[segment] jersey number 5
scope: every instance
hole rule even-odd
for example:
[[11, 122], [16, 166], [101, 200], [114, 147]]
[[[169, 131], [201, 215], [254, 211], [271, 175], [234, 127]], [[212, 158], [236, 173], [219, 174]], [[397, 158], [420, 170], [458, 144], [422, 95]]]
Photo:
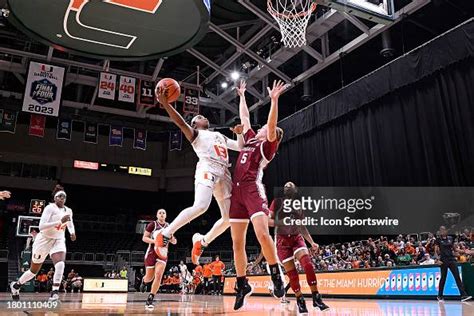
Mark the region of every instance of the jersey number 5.
[[247, 161], [248, 157], [248, 153], [244, 153], [242, 156], [241, 160], [240, 161], [241, 164], [245, 164]]

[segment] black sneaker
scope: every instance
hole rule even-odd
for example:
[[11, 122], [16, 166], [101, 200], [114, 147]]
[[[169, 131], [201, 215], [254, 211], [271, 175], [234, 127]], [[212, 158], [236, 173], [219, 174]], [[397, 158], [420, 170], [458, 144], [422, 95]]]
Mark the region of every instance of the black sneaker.
[[297, 296], [296, 301], [298, 309], [298, 313], [301, 314], [308, 313], [307, 306], [306, 308], [306, 303], [303, 296], [302, 295], [298, 297]]
[[465, 296], [461, 296], [461, 301], [464, 302], [472, 299], [472, 296], [468, 295], [463, 295]]
[[439, 302], [444, 302], [444, 300], [443, 296], [437, 296], [438, 303]]
[[145, 308], [150, 310], [154, 309], [154, 305], [153, 303], [154, 299], [154, 295], [150, 293], [148, 296], [147, 300], [145, 304]]
[[285, 294], [285, 287], [280, 274], [276, 274], [271, 277], [272, 278], [273, 286], [271, 290], [271, 294], [276, 298], [278, 299], [282, 298]]
[[10, 285], [10, 290], [12, 298], [12, 300], [17, 301], [20, 299], [19, 292], [20, 294], [20, 290], [21, 284], [20, 286], [17, 282], [13, 281]]
[[313, 302], [313, 307], [317, 307], [322, 311], [328, 310], [329, 309], [329, 305], [328, 307], [322, 300], [322, 297], [320, 293], [314, 293], [312, 294]]
[[242, 288], [238, 289], [237, 288], [236, 298], [234, 306], [234, 310], [237, 310], [241, 308], [244, 304], [245, 299], [250, 296], [253, 292], [253, 288], [250, 284], [246, 283]]

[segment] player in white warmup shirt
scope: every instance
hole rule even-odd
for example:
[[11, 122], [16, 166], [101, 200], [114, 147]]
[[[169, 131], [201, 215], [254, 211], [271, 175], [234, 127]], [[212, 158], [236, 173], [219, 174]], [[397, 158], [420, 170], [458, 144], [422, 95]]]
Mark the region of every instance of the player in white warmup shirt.
[[158, 257], [165, 261], [167, 257], [167, 246], [172, 235], [184, 225], [206, 212], [214, 195], [220, 209], [221, 217], [206, 235], [194, 234], [192, 243], [199, 246], [197, 252], [193, 246], [192, 263], [197, 264], [203, 249], [230, 226], [229, 217], [230, 200], [232, 187], [231, 175], [228, 169], [229, 165], [228, 150], [240, 151], [243, 147], [243, 137], [238, 135], [239, 140], [232, 140], [218, 132], [209, 131], [209, 122], [203, 115], [198, 115], [193, 118], [190, 126], [174, 108], [169, 104], [165, 91], [157, 90], [156, 95], [158, 100], [163, 106], [173, 121], [181, 130], [185, 136], [191, 143], [199, 159], [196, 167], [195, 178], [195, 196], [193, 206], [184, 209], [169, 226], [164, 229], [156, 236], [155, 243]]
[[30, 269], [23, 273], [17, 281], [13, 281], [10, 285], [11, 295], [14, 300], [18, 300], [21, 286], [36, 276], [47, 256], [50, 255], [52, 261], [55, 269], [53, 279], [53, 284], [50, 299], [52, 301], [59, 299], [58, 291], [62, 280], [65, 267], [66, 248], [65, 231], [67, 226], [72, 241], [76, 240], [74, 225], [72, 219], [72, 210], [65, 206], [66, 198], [66, 194], [62, 186], [57, 185], [53, 192], [54, 202], [46, 206], [41, 216], [39, 226], [39, 232], [33, 244]]

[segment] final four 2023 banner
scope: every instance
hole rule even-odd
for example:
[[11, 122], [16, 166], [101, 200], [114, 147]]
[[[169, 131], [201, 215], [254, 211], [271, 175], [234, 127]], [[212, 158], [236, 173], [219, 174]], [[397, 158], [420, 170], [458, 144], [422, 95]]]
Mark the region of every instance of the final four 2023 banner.
[[23, 103], [23, 111], [32, 113], [58, 117], [59, 112], [65, 68], [36, 62], [30, 62]]

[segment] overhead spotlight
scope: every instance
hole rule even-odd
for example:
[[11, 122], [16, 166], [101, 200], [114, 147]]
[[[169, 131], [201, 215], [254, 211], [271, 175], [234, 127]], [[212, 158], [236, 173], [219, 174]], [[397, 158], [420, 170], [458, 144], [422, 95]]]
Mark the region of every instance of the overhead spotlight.
[[235, 81], [239, 79], [240, 77], [240, 73], [236, 71], [233, 71], [230, 76], [231, 76], [231, 79]]
[[226, 82], [222, 82], [221, 84], [221, 88], [225, 89], [228, 88], [228, 83]]

